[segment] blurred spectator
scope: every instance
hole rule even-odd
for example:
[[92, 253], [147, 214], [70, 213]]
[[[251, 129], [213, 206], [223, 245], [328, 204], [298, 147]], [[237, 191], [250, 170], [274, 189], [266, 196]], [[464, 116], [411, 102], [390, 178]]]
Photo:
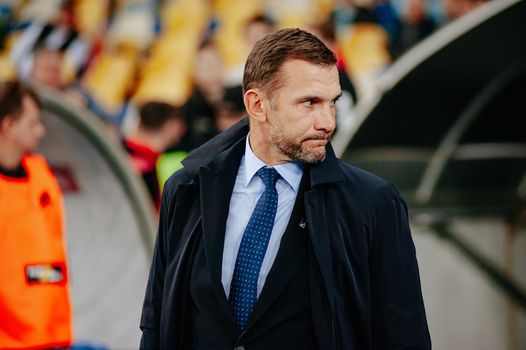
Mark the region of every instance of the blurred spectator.
[[243, 99], [242, 89], [241, 85], [237, 85], [237, 86], [226, 88], [224, 95], [220, 104], [219, 105], [219, 112], [216, 119], [216, 128], [218, 132], [222, 132], [231, 127], [231, 126], [247, 116]]
[[189, 123], [189, 132], [181, 145], [182, 149], [189, 151], [197, 147], [203, 143], [216, 133], [215, 124], [218, 104], [222, 97], [224, 92], [223, 69], [223, 63], [219, 51], [212, 41], [208, 40], [201, 44], [197, 53], [193, 73], [194, 90], [190, 98], [184, 106], [184, 113]]
[[375, 1], [371, 0], [348, 0], [349, 4], [354, 8], [354, 14], [353, 23], [370, 23], [379, 24], [375, 10]]
[[258, 14], [246, 20], [242, 28], [243, 30], [242, 40], [243, 52], [241, 62], [240, 64], [228, 70], [225, 77], [225, 85], [232, 86], [241, 85], [243, 80], [244, 68], [246, 59], [257, 41], [275, 30], [275, 22], [268, 16], [264, 14]]
[[268, 34], [275, 30], [275, 23], [270, 17], [263, 14], [260, 14], [255, 16], [248, 20], [245, 26], [245, 37], [247, 48], [247, 57], [250, 52], [257, 41], [261, 39]]
[[453, 20], [458, 18], [470, 12], [487, 1], [488, 0], [442, 0], [443, 11], [445, 15], [448, 20]]
[[334, 52], [337, 58], [337, 66], [340, 79], [340, 83], [342, 90], [348, 94], [353, 106], [357, 101], [357, 96], [355, 88], [347, 72], [347, 68], [344, 56], [336, 40], [335, 27], [331, 16], [327, 18], [327, 19], [312, 26], [309, 30], [311, 32], [319, 38], [330, 49]]
[[[384, 29], [388, 36], [389, 43], [391, 44], [397, 41], [400, 34], [402, 24], [398, 14], [390, 0], [376, 0], [374, 8], [374, 12], [376, 20]], [[392, 45], [390, 45], [390, 52], [392, 55]]]
[[67, 100], [80, 106], [85, 106], [87, 102], [81, 91], [79, 86], [74, 82], [71, 84], [65, 84], [64, 73], [62, 69], [64, 60], [64, 54], [62, 51], [43, 48], [38, 48], [34, 54], [34, 59], [28, 79], [30, 82], [60, 91]]
[[57, 90], [61, 90], [63, 86], [63, 76], [62, 72], [63, 54], [61, 51], [42, 48], [37, 50], [35, 53], [32, 68], [29, 76], [31, 80], [45, 86], [53, 88]]
[[61, 5], [57, 14], [53, 21], [47, 23], [37, 19], [32, 21], [19, 38], [14, 45], [10, 55], [12, 60], [16, 65], [19, 78], [24, 79], [28, 77], [32, 68], [35, 50], [39, 48], [43, 48], [55, 51], [60, 51], [64, 53], [63, 64], [61, 68], [65, 81], [69, 82], [77, 77], [85, 67], [89, 55], [90, 45], [79, 33], [76, 28], [73, 6], [73, 1], [69, 0], [64, 0]]
[[342, 95], [336, 105], [337, 127], [336, 132], [343, 126], [354, 124], [356, 118], [352, 110], [356, 103], [358, 98], [354, 85], [347, 73], [347, 68], [343, 54], [336, 40], [335, 27], [331, 16], [325, 20], [312, 26], [309, 30], [315, 35], [322, 40], [323, 43], [336, 54], [337, 60], [337, 66], [340, 80], [340, 84], [342, 91]]
[[159, 181], [157, 173], [157, 162], [160, 155], [171, 146], [178, 143], [186, 132], [187, 129], [185, 120], [181, 110], [167, 103], [161, 102], [147, 102], [140, 107], [139, 112], [140, 121], [137, 129], [123, 140], [123, 144], [126, 150], [129, 154], [132, 165], [141, 175], [158, 210], [161, 196]]
[[[352, 10], [352, 23], [343, 28], [342, 18], [336, 13], [333, 14], [334, 18], [339, 20], [338, 41], [346, 61], [347, 71], [352, 72], [353, 82], [358, 91], [357, 95], [361, 97], [373, 90], [372, 83], [379, 72], [383, 71], [391, 62], [391, 57], [389, 51], [389, 38], [385, 30], [379, 23], [374, 8], [375, 4], [373, 0], [347, 0], [347, 4]], [[338, 8], [338, 12], [342, 12], [345, 8]], [[345, 14], [344, 18], [349, 17]]]
[[17, 82], [5, 82], [0, 87], [0, 233], [2, 240], [0, 247], [0, 275], [2, 279], [0, 286], [0, 348], [5, 349], [68, 347], [72, 340], [71, 308], [68, 283], [65, 245], [63, 199], [56, 179], [44, 157], [32, 153], [37, 147], [45, 132], [40, 119], [40, 104], [35, 94]]
[[156, 1], [118, 1], [118, 11], [114, 11], [111, 25], [108, 29], [105, 40], [113, 45], [120, 44], [124, 44], [132, 46], [139, 51], [146, 51], [151, 45], [159, 28], [160, 24], [156, 22], [155, 14], [156, 8]]
[[0, 51], [3, 51], [6, 47], [6, 40], [10, 31], [12, 30], [13, 22], [13, 12], [11, 7], [6, 4], [0, 4]]
[[408, 49], [431, 34], [435, 30], [437, 26], [434, 20], [427, 11], [426, 6], [426, 0], [403, 0], [400, 11], [402, 19], [402, 25], [399, 34], [391, 45], [393, 58], [396, 58]]

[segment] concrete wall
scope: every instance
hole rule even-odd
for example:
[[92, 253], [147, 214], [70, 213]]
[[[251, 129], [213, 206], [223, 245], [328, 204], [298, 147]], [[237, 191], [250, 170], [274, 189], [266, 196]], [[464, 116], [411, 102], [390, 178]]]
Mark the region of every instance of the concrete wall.
[[[413, 235], [416, 246], [429, 325], [434, 349], [439, 350], [513, 350], [526, 349], [526, 311], [520, 308], [507, 299], [499, 288], [448, 241], [434, 235], [427, 228], [414, 224]], [[518, 229], [514, 239], [507, 236], [508, 227], [502, 220], [483, 218], [455, 220], [452, 227], [458, 235], [498, 267], [504, 271], [508, 268], [514, 279], [526, 291], [526, 228], [523, 226]], [[511, 264], [506, 259], [515, 260]]]

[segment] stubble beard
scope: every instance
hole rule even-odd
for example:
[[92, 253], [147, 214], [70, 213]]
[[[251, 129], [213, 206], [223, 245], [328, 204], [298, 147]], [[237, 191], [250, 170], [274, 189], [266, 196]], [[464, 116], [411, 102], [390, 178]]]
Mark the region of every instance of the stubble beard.
[[318, 134], [309, 136], [308, 138], [298, 140], [288, 137], [284, 134], [284, 128], [279, 125], [276, 121], [270, 123], [269, 132], [270, 137], [276, 149], [293, 161], [309, 164], [315, 164], [323, 161], [326, 156], [326, 150], [324, 146], [320, 151], [310, 150], [303, 146], [303, 142], [312, 139], [321, 139], [330, 140], [332, 133], [329, 134], [321, 132]]

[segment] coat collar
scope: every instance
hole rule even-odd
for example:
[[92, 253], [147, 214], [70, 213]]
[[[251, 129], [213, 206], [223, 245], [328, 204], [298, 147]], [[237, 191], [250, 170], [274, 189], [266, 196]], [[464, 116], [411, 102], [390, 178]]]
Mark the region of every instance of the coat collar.
[[[190, 153], [182, 162], [186, 170], [193, 176], [197, 175], [201, 167], [207, 167], [216, 174], [222, 171], [226, 163], [225, 160], [230, 154], [229, 150], [241, 140], [245, 138], [249, 131], [248, 117], [233, 126], [229, 129], [215, 137]], [[330, 142], [326, 148], [326, 158], [320, 163], [309, 165], [311, 182], [311, 187], [315, 187], [323, 184], [344, 182], [345, 179]]]

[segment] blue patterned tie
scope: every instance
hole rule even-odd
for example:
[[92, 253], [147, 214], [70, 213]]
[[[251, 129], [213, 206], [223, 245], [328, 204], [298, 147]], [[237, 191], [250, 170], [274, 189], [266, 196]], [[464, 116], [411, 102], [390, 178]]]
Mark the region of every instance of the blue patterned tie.
[[278, 201], [278, 196], [275, 185], [279, 175], [274, 168], [261, 168], [257, 173], [265, 185], [265, 190], [258, 201], [250, 218], [241, 241], [235, 265], [230, 291], [229, 301], [233, 309], [236, 322], [239, 328], [243, 330], [247, 324], [248, 318], [257, 300], [257, 284], [260, 270], [267, 247], [274, 223]]

